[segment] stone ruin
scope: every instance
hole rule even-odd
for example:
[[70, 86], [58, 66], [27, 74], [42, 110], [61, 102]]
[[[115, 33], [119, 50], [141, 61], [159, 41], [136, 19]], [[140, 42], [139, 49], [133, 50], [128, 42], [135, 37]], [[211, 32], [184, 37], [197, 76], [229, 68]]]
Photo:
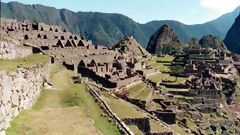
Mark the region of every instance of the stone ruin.
[[150, 135], [173, 135], [173, 133], [171, 132], [167, 132], [165, 131], [157, 133], [156, 132], [152, 133], [154, 132], [151, 132], [150, 121], [149, 123], [149, 118], [125, 118], [123, 121], [128, 125], [136, 125], [143, 134]]
[[190, 75], [194, 74], [196, 75], [201, 74], [202, 70], [207, 68], [211, 70], [211, 72], [215, 73], [216, 74], [234, 74], [235, 72], [234, 62], [232, 56], [229, 52], [226, 52], [214, 49], [195, 48], [187, 48], [183, 49], [183, 51], [185, 54], [184, 58], [186, 64], [184, 68], [184, 73]]
[[[145, 69], [144, 63], [137, 60], [136, 57], [142, 57], [146, 58], [150, 56], [137, 42], [133, 37], [126, 37], [117, 45], [112, 48], [108, 48], [103, 46], [98, 45], [94, 45], [91, 40], [86, 40], [85, 38], [71, 33], [62, 28], [57, 26], [47, 25], [43, 23], [33, 23], [29, 21], [18, 22], [17, 20], [5, 19], [1, 18], [1, 33], [8, 37], [14, 38], [19, 41], [22, 45], [26, 46], [31, 47], [33, 53], [43, 53], [49, 55], [51, 58], [51, 62], [54, 63], [64, 65], [67, 69], [72, 70], [85, 76], [92, 78], [97, 82], [101, 83], [104, 87], [109, 88], [118, 89], [126, 86], [141, 79], [141, 77], [136, 70], [140, 71]], [[128, 51], [122, 52], [122, 44], [128, 48]]]
[[0, 35], [0, 59], [11, 59], [22, 58], [32, 54], [32, 49], [28, 47], [24, 46], [17, 40], [12, 39], [4, 37], [2, 36], [4, 35]]

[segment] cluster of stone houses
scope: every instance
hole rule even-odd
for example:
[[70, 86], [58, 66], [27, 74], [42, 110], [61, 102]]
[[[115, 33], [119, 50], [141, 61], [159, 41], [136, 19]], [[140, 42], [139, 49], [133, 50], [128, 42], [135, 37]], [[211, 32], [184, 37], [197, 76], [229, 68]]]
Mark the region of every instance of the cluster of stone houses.
[[[145, 62], [151, 55], [146, 52], [137, 42], [133, 37], [129, 36], [125, 38], [112, 48], [108, 48], [103, 46], [95, 45], [90, 41], [85, 39], [85, 38], [69, 32], [58, 26], [53, 26], [40, 23], [32, 23], [31, 21], [17, 22], [16, 20], [6, 19], [1, 19], [1, 30], [0, 34], [19, 40], [25, 47], [31, 47], [34, 53], [43, 53], [49, 55], [52, 63], [63, 65], [68, 69], [79, 73], [83, 76], [88, 77], [97, 82], [102, 84], [103, 87], [116, 90], [120, 90], [140, 81], [146, 81], [145, 78], [150, 75], [158, 73], [158, 71], [147, 66]], [[224, 79], [230, 75], [236, 73], [236, 69], [240, 70], [240, 57], [234, 57], [229, 53], [218, 50], [187, 47], [183, 49], [184, 54], [176, 55], [173, 65], [179, 65], [184, 66], [183, 73], [179, 73], [178, 76], [183, 76], [188, 78], [185, 85], [173, 85], [174, 87], [188, 89], [185, 91], [180, 91], [174, 88], [171, 92], [168, 93], [169, 99], [153, 99], [152, 101], [161, 106], [161, 109], [153, 110], [146, 108], [146, 102], [136, 99], [124, 99], [130, 102], [149, 112], [169, 124], [176, 124], [178, 119], [181, 123], [185, 123], [184, 117], [189, 117], [189, 115], [195, 120], [201, 120], [200, 112], [207, 113], [216, 111], [221, 96], [220, 91], [222, 90]], [[150, 133], [149, 125], [142, 127], [142, 122], [149, 122], [148, 119], [142, 118], [144, 119], [127, 119], [124, 121], [130, 125], [135, 124], [146, 134], [158, 134], [156, 133]], [[195, 105], [193, 108], [183, 102], [175, 103], [171, 99], [172, 94], [175, 95], [181, 95], [192, 98], [182, 99]], [[172, 134], [171, 132], [167, 132], [164, 134]], [[143, 57], [143, 61], [139, 60]]]
[[139, 73], [146, 73], [144, 75], [150, 74], [155, 71], [146, 68], [144, 62], [138, 61], [135, 57], [143, 57], [145, 58], [150, 56], [137, 42], [133, 37], [125, 37], [122, 42], [124, 46], [128, 47], [127, 51], [121, 52], [122, 46], [117, 45], [111, 49], [103, 46], [93, 44], [92, 41], [86, 40], [85, 38], [72, 33], [68, 32], [64, 29], [58, 26], [53, 26], [42, 23], [33, 23], [30, 21], [19, 22], [15, 20], [1, 18], [1, 30], [4, 35], [17, 39], [22, 42], [23, 46], [31, 46], [34, 53], [43, 53], [51, 56], [52, 63], [61, 64], [65, 66], [66, 68], [82, 74], [83, 76], [87, 76], [104, 85], [104, 87], [111, 88], [119, 88], [124, 87], [128, 85], [141, 79]]
[[235, 70], [234, 63], [231, 53], [220, 51], [221, 50], [216, 50], [201, 48], [186, 48], [182, 51], [184, 51], [185, 55], [182, 56], [185, 57], [187, 61], [185, 66], [184, 69], [184, 73], [188, 75], [196, 74], [195, 75], [201, 74], [201, 73], [203, 69], [207, 69], [211, 70], [212, 73], [219, 74], [230, 74], [234, 73], [234, 68]]
[[[228, 77], [233, 74], [237, 73], [236, 68], [238, 67], [238, 63], [239, 59], [234, 57], [229, 53], [218, 50], [199, 48], [192, 48], [188, 47], [183, 49], [184, 54], [176, 55], [174, 61], [171, 65], [178, 65], [183, 66], [183, 72], [174, 75], [179, 76], [187, 78], [186, 84], [183, 86], [187, 88], [180, 88], [180, 85], [176, 85], [174, 89], [169, 91], [170, 94], [184, 96], [178, 99], [183, 102], [189, 102], [194, 106], [189, 106], [180, 102], [177, 104], [170, 100], [159, 100], [155, 99], [153, 101], [161, 105], [162, 109], [152, 111], [154, 114], [164, 121], [170, 124], [176, 123], [177, 119], [181, 121], [191, 113], [195, 115], [191, 116], [195, 120], [200, 120], [202, 116], [194, 113], [216, 113], [219, 109], [219, 105], [223, 91], [224, 84], [228, 81]], [[231, 93], [234, 89], [231, 89], [226, 92]], [[183, 91], [182, 89], [187, 89]]]
[[183, 73], [179, 74], [188, 78], [186, 83], [188, 87], [189, 91], [182, 93], [183, 95], [188, 96], [194, 97], [191, 102], [198, 105], [200, 111], [207, 112], [215, 111], [221, 98], [221, 90], [223, 93], [223, 87], [224, 81], [228, 80], [228, 77], [232, 75], [237, 73], [236, 66], [236, 61], [230, 53], [214, 49], [196, 48], [192, 48], [188, 47], [183, 49], [184, 55], [180, 55], [176, 56], [177, 59], [181, 59], [184, 67]]

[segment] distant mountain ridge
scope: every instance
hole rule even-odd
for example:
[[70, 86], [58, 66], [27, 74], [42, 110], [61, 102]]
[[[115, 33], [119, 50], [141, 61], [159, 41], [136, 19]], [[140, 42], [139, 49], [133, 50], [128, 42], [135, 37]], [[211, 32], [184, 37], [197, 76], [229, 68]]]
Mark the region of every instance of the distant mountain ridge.
[[225, 37], [224, 42], [229, 50], [232, 52], [240, 54], [240, 15], [236, 18], [235, 22], [231, 28], [228, 32], [226, 38]]
[[203, 24], [193, 25], [186, 25], [180, 22], [174, 21], [154, 21], [144, 24], [140, 24], [125, 16], [120, 14], [115, 14], [92, 12], [75, 12], [65, 9], [58, 9], [41, 5], [25, 5], [17, 2], [13, 2], [5, 3], [1, 2], [1, 18], [10, 18], [14, 19], [23, 20], [29, 19], [35, 22], [37, 21], [46, 23], [52, 25], [59, 25], [69, 30], [70, 31], [83, 36], [97, 44], [112, 46], [118, 43], [124, 36], [129, 35], [133, 35], [145, 49], [150, 38], [154, 33], [157, 30], [163, 25], [166, 24], [173, 28], [176, 33], [182, 41], [187, 42], [193, 37], [200, 38], [205, 35], [212, 35], [219, 36], [222, 40], [234, 22], [240, 11], [240, 7], [234, 11], [230, 13], [224, 15], [212, 21]]

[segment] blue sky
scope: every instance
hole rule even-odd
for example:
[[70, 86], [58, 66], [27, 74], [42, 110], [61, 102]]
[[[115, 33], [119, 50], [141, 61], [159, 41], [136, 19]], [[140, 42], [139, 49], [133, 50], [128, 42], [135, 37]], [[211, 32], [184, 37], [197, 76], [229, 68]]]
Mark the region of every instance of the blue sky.
[[[214, 19], [224, 14], [232, 11], [240, 5], [240, 0], [14, 0], [26, 4], [41, 4], [58, 8], [64, 8], [69, 9], [75, 11], [93, 11], [109, 13], [118, 13], [123, 14], [127, 16], [140, 23], [145, 23], [154, 20], [177, 20], [187, 24], [196, 24], [206, 22]], [[2, 0], [2, 2], [8, 2], [13, 0]]]

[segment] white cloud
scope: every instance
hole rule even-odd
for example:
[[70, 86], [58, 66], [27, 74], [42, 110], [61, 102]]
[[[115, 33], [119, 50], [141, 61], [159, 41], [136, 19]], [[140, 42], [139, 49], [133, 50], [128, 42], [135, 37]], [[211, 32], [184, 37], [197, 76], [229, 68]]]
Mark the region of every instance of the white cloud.
[[236, 8], [240, 5], [240, 0], [201, 0], [200, 4], [205, 8], [206, 8], [219, 14], [222, 14], [233, 11]]

